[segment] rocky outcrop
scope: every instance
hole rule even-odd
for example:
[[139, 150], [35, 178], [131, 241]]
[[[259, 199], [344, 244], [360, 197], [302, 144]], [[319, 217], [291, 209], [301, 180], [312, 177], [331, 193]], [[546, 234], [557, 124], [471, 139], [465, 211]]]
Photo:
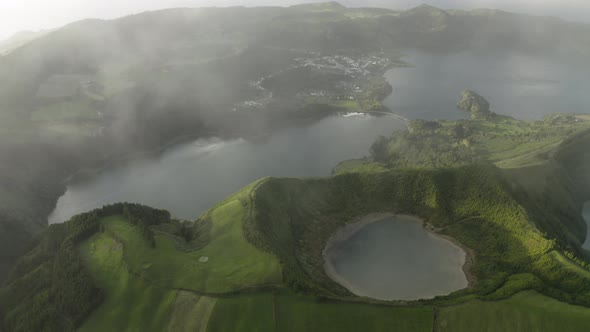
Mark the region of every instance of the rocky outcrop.
[[490, 111], [490, 104], [485, 98], [471, 90], [466, 90], [462, 92], [462, 97], [458, 105], [459, 109], [470, 113], [472, 119], [488, 119], [496, 115]]

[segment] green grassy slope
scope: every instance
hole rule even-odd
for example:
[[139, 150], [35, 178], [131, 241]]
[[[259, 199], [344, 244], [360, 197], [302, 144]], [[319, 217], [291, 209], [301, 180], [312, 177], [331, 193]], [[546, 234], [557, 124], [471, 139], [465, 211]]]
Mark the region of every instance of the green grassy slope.
[[[588, 26], [496, 12], [445, 12], [435, 8], [423, 8], [402, 14], [387, 10], [351, 8], [330, 5], [293, 8], [243, 8], [179, 9], [145, 13], [110, 21], [90, 20], [75, 23], [47, 34], [0, 59], [0, 140], [3, 145], [21, 144], [16, 150], [31, 156], [39, 154], [28, 144], [58, 147], [70, 146], [63, 161], [53, 161], [51, 157], [37, 158], [28, 157], [16, 164], [13, 158], [6, 157], [0, 191], [14, 195], [14, 182], [22, 185], [28, 192], [17, 200], [23, 205], [6, 201], [0, 214], [0, 275], [24, 249], [19, 246], [41, 230], [46, 216], [63, 190], [61, 183], [78, 169], [100, 165], [103, 160], [143, 148], [154, 148], [187, 134], [203, 131], [201, 123], [217, 123], [221, 109], [231, 110], [233, 104], [256, 97], [247, 84], [292, 65], [290, 59], [312, 52], [331, 54], [342, 52], [397, 51], [406, 47], [442, 51], [459, 51], [471, 46], [486, 49], [528, 50], [536, 54], [557, 50], [588, 55]], [[43, 102], [34, 98], [39, 87], [53, 76], [67, 73], [88, 75], [100, 88], [85, 89], [71, 101]], [[250, 126], [244, 124], [250, 117], [241, 118], [235, 112], [225, 114], [230, 123], [218, 126], [234, 133]], [[286, 106], [282, 102], [271, 108], [270, 119], [275, 119], [277, 109]], [[258, 132], [260, 123], [270, 123], [255, 117], [251, 126]], [[275, 128], [285, 123], [271, 121], [268, 128]], [[135, 119], [130, 126], [118, 127], [128, 119]], [[56, 180], [49, 185], [39, 182], [43, 178]], [[343, 106], [353, 109], [359, 107], [347, 101]], [[107, 155], [103, 147], [118, 151]], [[152, 51], [151, 57], [144, 57], [146, 48]], [[33, 166], [21, 174], [22, 165]], [[557, 27], [555, 34], [543, 33]], [[372, 109], [362, 103], [358, 106], [362, 109]], [[63, 170], [54, 175], [49, 169]], [[38, 197], [39, 192], [47, 193], [47, 197]], [[165, 89], [172, 84], [179, 89]], [[558, 49], [554, 45], [568, 45]], [[20, 239], [12, 241], [16, 233]], [[106, 108], [103, 97], [109, 101]], [[155, 49], [153, 40], [159, 41]]]
[[308, 331], [312, 332], [347, 331], [409, 331], [432, 331], [433, 321], [433, 309], [429, 307], [393, 307], [364, 304], [356, 304], [332, 302], [319, 302], [311, 297], [293, 295], [294, 294], [262, 294], [246, 296], [241, 296], [219, 300], [211, 319], [208, 331], [212, 332], [223, 331], [279, 331], [291, 332]]
[[[590, 271], [587, 264], [551, 236], [560, 233], [550, 227], [538, 228], [545, 223], [560, 228], [574, 242], [579, 241], [575, 202], [568, 202], [584, 196], [574, 185], [554, 175], [574, 178], [584, 167], [571, 165], [572, 160], [584, 164], [583, 143], [589, 134], [579, 134], [575, 139], [566, 141], [550, 162], [516, 170], [503, 170], [491, 164], [480, 164], [442, 169], [405, 169], [389, 170], [383, 165], [352, 163], [356, 168], [330, 178], [294, 179], [267, 178], [256, 182], [224, 200], [196, 221], [189, 241], [178, 231], [187, 225], [170, 219], [168, 212], [135, 205], [119, 204], [78, 216], [68, 223], [51, 227], [34, 250], [22, 258], [9, 283], [0, 289], [0, 307], [8, 330], [27, 330], [19, 327], [48, 325], [48, 330], [73, 330], [88, 313], [77, 311], [79, 307], [89, 310], [99, 305], [93, 301], [104, 297], [103, 303], [84, 320], [81, 329], [88, 331], [114, 330], [271, 331], [355, 331], [363, 328], [375, 330], [431, 331], [434, 317], [433, 307], [438, 305], [437, 329], [456, 331], [481, 329], [484, 324], [490, 328], [531, 330], [567, 326], [574, 330], [588, 323], [588, 310], [552, 300], [545, 295], [567, 302], [590, 306]], [[321, 253], [329, 236], [342, 226], [374, 211], [411, 214], [422, 217], [440, 233], [453, 237], [476, 253], [472, 271], [478, 281], [473, 287], [450, 295], [402, 307], [380, 306], [375, 304], [338, 302], [351, 299], [352, 295], [325, 275]], [[64, 319], [51, 303], [57, 298], [61, 309], [73, 318]], [[286, 285], [302, 294], [296, 295], [282, 289]], [[530, 292], [518, 293], [534, 289], [545, 296]], [[274, 294], [266, 289], [276, 286]], [[87, 290], [78, 293], [78, 285]], [[551, 188], [555, 195], [545, 195]]]
[[[131, 271], [162, 287], [191, 290], [207, 293], [223, 293], [257, 287], [281, 284], [281, 273], [278, 260], [272, 255], [259, 250], [246, 241], [242, 233], [242, 225], [249, 216], [251, 202], [249, 195], [254, 186], [251, 186], [227, 199], [201, 217], [212, 222], [209, 238], [209, 243], [202, 249], [190, 252], [180, 251], [173, 237], [160, 233], [156, 233], [156, 248], [150, 247], [133, 227], [119, 218], [111, 218], [103, 221], [104, 227], [122, 241], [125, 248], [124, 257]], [[208, 258], [207, 262], [200, 262], [199, 258]]]
[[439, 309], [436, 324], [436, 331], [443, 332], [468, 332], [477, 331], [486, 332], [523, 331], [552, 332], [557, 331], [580, 332], [588, 331], [590, 324], [590, 309], [562, 303], [534, 292], [529, 291], [520, 293], [506, 300], [494, 302], [474, 301], [461, 305]]
[[517, 192], [529, 212], [529, 216], [536, 226], [540, 230], [549, 238], [556, 240], [559, 246], [568, 251], [579, 252], [579, 247], [583, 243], [586, 232], [586, 225], [581, 213], [583, 200], [581, 196], [576, 193], [577, 184], [572, 179], [567, 170], [554, 160], [550, 160], [543, 163], [524, 167], [503, 169], [505, 175], [513, 185], [519, 188]]
[[200, 296], [194, 293], [183, 291], [179, 291], [175, 302], [171, 320], [168, 329], [171, 332], [205, 332], [209, 323], [209, 319], [216, 305], [217, 299], [215, 298]]
[[[97, 285], [97, 280], [102, 281], [108, 278], [99, 273], [95, 275], [84, 262], [78, 246], [83, 245], [103, 228], [101, 222], [103, 218], [128, 212], [135, 219], [138, 230], [143, 230], [142, 238], [150, 234], [148, 226], [168, 221], [170, 216], [168, 212], [134, 204], [124, 204], [120, 203], [93, 210], [73, 217], [67, 223], [51, 225], [40, 237], [28, 253], [19, 259], [8, 280], [0, 288], [0, 311], [2, 318], [0, 325], [8, 331], [74, 331], [105, 299], [105, 290]], [[106, 262], [99, 261], [96, 266], [110, 266]], [[99, 258], [105, 258], [104, 252], [96, 252]], [[125, 292], [125, 283], [118, 288], [120, 292]], [[121, 282], [126, 282], [124, 277]], [[135, 291], [131, 286], [130, 291]]]
[[518, 187], [519, 201], [528, 210], [529, 218], [547, 238], [556, 240], [563, 249], [581, 255], [580, 246], [586, 235], [586, 225], [581, 216], [581, 207], [584, 197], [590, 197], [589, 190], [590, 159], [586, 149], [590, 124], [586, 115], [555, 114], [547, 116], [541, 121], [524, 121], [491, 113], [486, 117], [476, 116], [466, 120], [452, 121], [433, 121], [413, 120], [408, 132], [396, 132], [391, 137], [379, 137], [371, 148], [371, 157], [341, 162], [334, 170], [334, 174], [375, 172], [380, 170], [406, 168], [428, 169], [457, 167], [483, 161], [493, 163], [502, 169], [514, 187]]
[[431, 121], [415, 120], [411, 122], [411, 130], [407, 132], [395, 132], [392, 136], [379, 138], [371, 148], [372, 161], [383, 163], [392, 168], [414, 167], [421, 168], [451, 167], [467, 164], [480, 160], [487, 160], [503, 168], [512, 168], [543, 163], [549, 159], [556, 150], [560, 149], [560, 143], [573, 136], [590, 128], [590, 122], [587, 117], [562, 114], [549, 115], [542, 121], [524, 121], [491, 113], [490, 118], [478, 118], [454, 121]]
[[261, 332], [267, 332], [275, 331], [275, 324], [273, 310], [273, 298], [271, 294], [255, 294], [257, 295], [241, 296], [219, 299], [212, 315], [210, 319], [207, 331], [212, 332], [250, 331]]
[[433, 323], [433, 309], [429, 307], [393, 307], [332, 302], [318, 302], [308, 297], [284, 295], [277, 295], [275, 299], [275, 311], [277, 323], [277, 331], [293, 332], [302, 331], [313, 331], [317, 332], [330, 331], [405, 331], [410, 332], [431, 331]]
[[115, 238], [106, 233], [99, 233], [81, 245], [82, 258], [98, 285], [105, 293], [105, 299], [101, 306], [89, 316], [79, 330], [86, 331], [164, 331], [169, 321], [177, 291], [162, 289], [149, 283], [142, 277], [130, 273], [123, 258], [123, 244]]
[[[391, 212], [417, 215], [425, 219], [443, 234], [451, 236], [475, 252], [475, 262], [472, 271], [479, 281], [473, 288], [458, 293], [443, 301], [475, 295], [484, 296], [502, 287], [511, 274], [529, 273], [541, 279], [543, 287], [534, 282], [523, 288], [538, 288], [547, 293], [569, 301], [590, 304], [590, 280], [565, 266], [548, 252], [559, 249], [555, 242], [547, 238], [534, 226], [536, 214], [527, 209], [532, 206], [525, 196], [520, 195], [515, 184], [509, 181], [500, 170], [490, 165], [472, 165], [458, 168], [427, 170], [402, 170], [375, 172], [349, 173], [326, 179], [270, 179], [260, 185], [256, 193], [256, 222], [247, 224], [247, 234], [254, 244], [279, 256], [283, 264], [285, 281], [294, 289], [335, 296], [349, 296], [348, 292], [332, 281], [325, 275], [321, 253], [326, 240], [336, 229], [368, 213]], [[547, 214], [558, 213], [548, 208]]]
[[[362, 328], [378, 331], [431, 331], [434, 318], [433, 306], [459, 304], [473, 299], [500, 300], [524, 290], [534, 289], [559, 299], [587, 305], [590, 294], [590, 272], [559, 253], [560, 248], [535, 228], [526, 205], [522, 205], [518, 191], [504, 172], [492, 165], [478, 164], [458, 168], [431, 170], [370, 170], [317, 179], [263, 179], [234, 194], [200, 217], [194, 228], [200, 243], [194, 248], [176, 235], [177, 224], [167, 219], [167, 213], [139, 206], [119, 206], [101, 210], [101, 218], [91, 212], [92, 237], [81, 242], [78, 249], [84, 267], [104, 295], [104, 301], [82, 324], [81, 331], [122, 330], [197, 331], [356, 331]], [[440, 232], [453, 237], [475, 251], [475, 262], [472, 271], [479, 280], [474, 287], [445, 297], [419, 303], [426, 306], [395, 307], [364, 303], [337, 302], [352, 295], [324, 275], [321, 253], [327, 238], [343, 225], [371, 212], [392, 212], [413, 214], [424, 218]], [[469, 302], [458, 307], [443, 307], [446, 327], [457, 322], [455, 317], [469, 311], [476, 304], [484, 306], [481, 320], [490, 319], [496, 312], [514, 306], [512, 299], [501, 302]], [[521, 315], [515, 310], [513, 327], [536, 323], [538, 318]], [[272, 285], [281, 287], [285, 283], [293, 289], [314, 295], [298, 295], [282, 290], [270, 293], [262, 288]], [[34, 268], [25, 279], [17, 279], [7, 290], [18, 295], [20, 285], [35, 277]], [[551, 315], [561, 315], [564, 304], [555, 302], [545, 310]], [[155, 247], [151, 243], [145, 227], [149, 224], [155, 237]], [[582, 322], [586, 312], [581, 311], [571, 319]], [[50, 229], [57, 231], [70, 227], [70, 222]], [[179, 289], [216, 294], [205, 296]], [[136, 220], [134, 224], [123, 217], [127, 213]], [[34, 262], [24, 261], [26, 267], [34, 267]], [[497, 308], [487, 306], [496, 303], [504, 303]], [[57, 234], [54, 241], [64, 241]], [[43, 253], [41, 246], [34, 252]]]
[[586, 278], [590, 279], [590, 270], [581, 266], [577, 264], [573, 261], [564, 256], [563, 254], [557, 251], [554, 251], [549, 254], [557, 261], [560, 262], [562, 267], [565, 269], [575, 273], [585, 278]]

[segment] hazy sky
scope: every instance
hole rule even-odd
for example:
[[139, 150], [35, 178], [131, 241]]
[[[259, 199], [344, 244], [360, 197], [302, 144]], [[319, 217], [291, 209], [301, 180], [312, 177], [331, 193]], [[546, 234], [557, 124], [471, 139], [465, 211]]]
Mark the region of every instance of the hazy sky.
[[[0, 39], [6, 38], [18, 31], [25, 30], [37, 30], [58, 27], [70, 22], [86, 18], [113, 18], [144, 11], [166, 8], [179, 7], [217, 6], [240, 5], [246, 6], [269, 5], [289, 5], [297, 3], [314, 2], [322, 2], [317, 0], [171, 0], [0, 0]], [[338, 2], [351, 7], [356, 6], [374, 6], [401, 9], [417, 6], [425, 2], [443, 8], [495, 8], [540, 15], [552, 15], [574, 20], [590, 21], [590, 0], [584, 0], [417, 0], [342, 0]]]

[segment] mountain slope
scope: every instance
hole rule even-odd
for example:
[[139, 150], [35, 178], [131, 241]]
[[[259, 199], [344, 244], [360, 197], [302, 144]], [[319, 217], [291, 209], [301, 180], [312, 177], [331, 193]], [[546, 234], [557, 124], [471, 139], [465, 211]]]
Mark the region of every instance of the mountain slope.
[[[322, 251], [329, 236], [342, 226], [370, 213], [385, 212], [412, 214], [425, 219], [437, 232], [454, 238], [472, 251], [475, 258], [469, 272], [474, 278], [471, 287], [443, 297], [410, 303], [414, 305], [450, 305], [472, 299], [493, 300], [503, 299], [523, 290], [532, 289], [557, 299], [589, 306], [590, 302], [590, 272], [565, 257], [560, 246], [538, 230], [535, 224], [539, 215], [530, 210], [530, 198], [520, 195], [520, 186], [493, 165], [471, 165], [457, 168], [430, 170], [399, 170], [354, 172], [324, 179], [263, 179], [229, 198], [191, 224], [171, 220], [166, 212], [135, 205], [119, 204], [76, 217], [66, 224], [51, 226], [35, 249], [21, 259], [8, 283], [0, 291], [0, 308], [7, 330], [28, 330], [37, 326], [46, 326], [53, 330], [70, 330], [84, 322], [90, 311], [100, 305], [89, 317], [87, 330], [100, 330], [105, 320], [124, 328], [125, 324], [140, 325], [149, 321], [164, 327], [170, 320], [175, 291], [186, 291], [207, 297], [218, 298], [215, 310], [238, 310], [223, 307], [249, 303], [271, 290], [284, 291], [286, 287], [304, 294], [336, 300], [357, 301], [354, 296], [330, 279], [324, 272]], [[87, 295], [82, 290], [100, 288], [99, 295]], [[552, 215], [556, 212], [546, 207], [540, 215]], [[40, 315], [39, 310], [55, 310], [54, 314]], [[212, 325], [221, 324], [213, 311]], [[288, 316], [300, 309], [289, 306]], [[334, 310], [346, 310], [347, 306], [335, 305]], [[62, 271], [58, 276], [52, 277], [51, 270]], [[289, 304], [292, 299], [289, 294], [284, 300]], [[47, 299], [33, 294], [48, 294]], [[261, 294], [250, 297], [238, 294]], [[86, 288], [71, 287], [77, 283]], [[58, 303], [51, 302], [54, 297], [59, 299]], [[158, 306], [148, 304], [157, 300]], [[258, 311], [267, 316], [269, 311]], [[70, 308], [87, 308], [74, 311]]]
[[[365, 54], [398, 52], [410, 47], [433, 52], [456, 52], [476, 49], [486, 51], [508, 50], [549, 54], [564, 51], [569, 55], [586, 56], [590, 54], [589, 25], [493, 11], [444, 11], [433, 7], [423, 6], [401, 13], [388, 10], [348, 8], [332, 3], [294, 7], [175, 9], [144, 13], [114, 20], [83, 20], [46, 34], [0, 58], [0, 193], [7, 197], [0, 209], [0, 241], [3, 245], [0, 266], [0, 276], [28, 244], [29, 240], [45, 226], [47, 215], [64, 189], [64, 180], [81, 169], [100, 167], [109, 161], [137, 151], [152, 150], [183, 138], [216, 135], [224, 137], [258, 135], [292, 123], [318, 118], [335, 108], [303, 103], [292, 95], [268, 101], [268, 92], [252, 83], [293, 66], [298, 58], [340, 54]], [[244, 110], [243, 104], [256, 106]]]
[[30, 31], [22, 31], [15, 34], [9, 38], [5, 40], [0, 41], [0, 56], [8, 54], [13, 51], [32, 41], [41, 37], [50, 31], [40, 31], [36, 32]]

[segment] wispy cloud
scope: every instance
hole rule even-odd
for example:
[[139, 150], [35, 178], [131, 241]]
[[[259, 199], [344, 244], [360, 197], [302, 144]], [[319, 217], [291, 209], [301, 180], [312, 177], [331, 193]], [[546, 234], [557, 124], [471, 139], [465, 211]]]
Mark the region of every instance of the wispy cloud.
[[[1, 0], [0, 5], [0, 11], [2, 18], [0, 22], [0, 39], [6, 38], [17, 31], [26, 30], [36, 30], [54, 28], [75, 21], [86, 18], [103, 18], [108, 19], [144, 11], [175, 7], [226, 6], [240, 5], [244, 6], [273, 5], [289, 5], [308, 2], [320, 2], [324, 0], [51, 0]], [[467, 9], [484, 7], [489, 8], [496, 8], [538, 15], [552, 15], [574, 20], [590, 20], [590, 1], [584, 0], [339, 0], [342, 4], [353, 7], [364, 6], [372, 6], [405, 9], [427, 2], [435, 6], [446, 8], [462, 8]]]

